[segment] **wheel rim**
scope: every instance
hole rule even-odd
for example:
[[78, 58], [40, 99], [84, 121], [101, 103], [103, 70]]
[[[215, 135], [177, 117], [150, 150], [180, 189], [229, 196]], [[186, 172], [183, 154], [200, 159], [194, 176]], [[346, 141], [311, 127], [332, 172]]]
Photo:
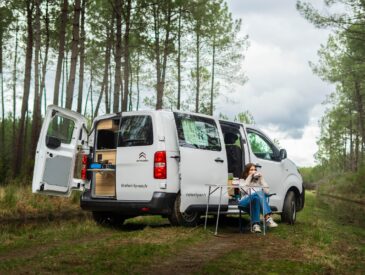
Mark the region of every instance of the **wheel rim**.
[[194, 222], [195, 218], [196, 220], [197, 213], [194, 213], [185, 212], [181, 213], [181, 214], [183, 218], [186, 222]]
[[295, 221], [296, 217], [296, 208], [295, 201], [293, 201], [291, 202], [292, 214], [292, 221]]

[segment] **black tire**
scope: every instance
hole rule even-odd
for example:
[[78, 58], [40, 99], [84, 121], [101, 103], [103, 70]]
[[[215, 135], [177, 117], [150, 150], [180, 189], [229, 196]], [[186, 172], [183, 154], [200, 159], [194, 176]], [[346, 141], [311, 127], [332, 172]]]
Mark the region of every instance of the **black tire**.
[[285, 222], [292, 225], [295, 223], [296, 219], [296, 211], [297, 213], [296, 206], [296, 197], [294, 192], [293, 191], [289, 191], [286, 196], [285, 199], [283, 209], [281, 216], [282, 222]]
[[125, 217], [117, 213], [109, 212], [101, 212], [93, 211], [92, 214], [92, 216], [95, 222], [100, 225], [107, 226], [122, 226], [125, 220]]
[[180, 194], [178, 194], [174, 203], [173, 207], [172, 212], [168, 217], [169, 220], [172, 226], [180, 226], [193, 227], [197, 226], [198, 223], [200, 219], [200, 214], [196, 212], [192, 212], [192, 213], [187, 212], [181, 213], [180, 210], [181, 197]]

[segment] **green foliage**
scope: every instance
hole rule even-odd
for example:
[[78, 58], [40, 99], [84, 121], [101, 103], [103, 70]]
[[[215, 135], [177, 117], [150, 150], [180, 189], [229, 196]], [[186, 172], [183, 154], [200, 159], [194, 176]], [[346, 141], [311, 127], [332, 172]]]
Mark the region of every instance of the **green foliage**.
[[229, 120], [228, 116], [226, 114], [220, 113], [219, 114], [219, 119], [228, 120]]
[[252, 114], [247, 110], [245, 112], [241, 112], [237, 114], [234, 118], [234, 121], [236, 121], [247, 124], [255, 124], [254, 118]]
[[[6, 38], [8, 37], [4, 37], [10, 35], [7, 33], [9, 30], [9, 26], [12, 22], [14, 19], [14, 17], [12, 11], [7, 7], [5, 6], [1, 7], [0, 5], [0, 39]], [[3, 41], [0, 41], [1, 45], [3, 45]]]
[[64, 198], [33, 194], [29, 182], [13, 181], [0, 188], [0, 220], [16, 220], [36, 217], [41, 218], [64, 216], [72, 214], [86, 215], [86, 212], [81, 213], [81, 209], [79, 207], [79, 202], [80, 194], [77, 192], [73, 192], [71, 198]]
[[[247, 36], [240, 37], [241, 20], [234, 20], [226, 2], [222, 0], [190, 0], [186, 1], [162, 0], [131, 0], [130, 19], [130, 31], [127, 37], [126, 21], [129, 1], [108, 0], [82, 1], [86, 3], [85, 16], [85, 37], [80, 37], [79, 42], [84, 41], [85, 49], [85, 60], [83, 74], [83, 100], [81, 108], [83, 115], [93, 117], [95, 103], [100, 102], [99, 114], [106, 112], [114, 102], [114, 92], [119, 103], [126, 102], [129, 110], [141, 109], [143, 99], [146, 105], [142, 108], [156, 108], [157, 90], [163, 90], [163, 108], [175, 109], [177, 105], [177, 68], [181, 73], [181, 99], [180, 110], [194, 110], [196, 82], [199, 78], [200, 86], [199, 105], [197, 111], [208, 114], [214, 110], [216, 99], [223, 90], [231, 87], [233, 82], [242, 83], [246, 80], [240, 65], [248, 45]], [[27, 47], [29, 23], [35, 18], [35, 1], [24, 1], [8, 0], [0, 2], [0, 40], [3, 53], [4, 75], [4, 108], [0, 108], [2, 114], [15, 110], [22, 110], [22, 114], [16, 114], [12, 117], [0, 119], [0, 137], [0, 186], [10, 177], [30, 177], [33, 169], [34, 156], [30, 148], [30, 130], [33, 126], [31, 120], [34, 103], [29, 100], [23, 103], [23, 86], [21, 74], [25, 73], [24, 51]], [[49, 39], [49, 53], [45, 69], [54, 68], [63, 57], [59, 105], [64, 106], [67, 80], [75, 77], [70, 71], [70, 56], [73, 37], [73, 28], [74, 6], [72, 1], [68, 1], [64, 54], [60, 53], [62, 9], [64, 1], [40, 1], [40, 27], [41, 37], [39, 53], [40, 63], [44, 63], [46, 43]], [[14, 152], [15, 136], [12, 131], [20, 129], [17, 118], [27, 116], [24, 152], [19, 153], [22, 170], [20, 174], [14, 175]], [[41, 105], [47, 105], [52, 98], [52, 91], [44, 91]], [[117, 35], [116, 14], [122, 14], [122, 33]], [[34, 54], [27, 69], [27, 74], [34, 78]], [[122, 85], [115, 85], [116, 70], [123, 75]], [[46, 73], [47, 83], [55, 83], [54, 74]], [[197, 33], [200, 37], [200, 44], [197, 49], [194, 42]], [[126, 90], [130, 93], [128, 98], [121, 98], [120, 93]], [[123, 48], [122, 55], [117, 57], [116, 48]], [[32, 78], [30, 90], [32, 94], [36, 81]], [[199, 51], [200, 65], [195, 66], [196, 57]], [[176, 64], [179, 51], [181, 62], [178, 69]], [[129, 87], [124, 87], [125, 79], [129, 79]], [[116, 9], [116, 3], [121, 3], [121, 10]], [[122, 45], [117, 45], [118, 41], [117, 36], [121, 39]], [[81, 70], [78, 63], [75, 75]], [[77, 56], [77, 62], [81, 64], [81, 56]], [[14, 53], [15, 39], [18, 51]], [[79, 95], [75, 93], [72, 98], [76, 100]], [[116, 69], [117, 63], [121, 63], [121, 68]], [[77, 46], [82, 50], [81, 44]]]
[[319, 187], [319, 192], [322, 193], [339, 196], [340, 197], [351, 199], [363, 202], [365, 197], [365, 167], [363, 166], [356, 172], [348, 172], [342, 173], [332, 177], [327, 177], [327, 180], [323, 181], [322, 182]]
[[300, 173], [303, 179], [303, 183], [306, 189], [308, 190], [312, 190], [316, 188], [318, 184], [319, 181], [323, 179], [326, 175], [325, 172], [324, 167], [320, 165], [317, 165], [313, 167], [303, 167], [299, 168]]
[[4, 191], [4, 195], [1, 201], [2, 207], [4, 208], [8, 208], [12, 209], [16, 206], [17, 200], [17, 192], [16, 194], [17, 189], [16, 186], [12, 185], [9, 185]]
[[26, 127], [25, 152], [23, 152], [24, 167], [21, 174], [16, 175], [12, 175], [12, 168], [14, 160], [15, 155], [14, 154], [15, 139], [13, 137], [13, 127], [17, 128], [19, 120], [13, 121], [10, 113], [9, 115], [4, 121], [0, 121], [0, 130], [2, 126], [1, 124], [4, 123], [4, 150], [0, 152], [0, 186], [6, 185], [8, 183], [12, 183], [11, 180], [13, 178], [17, 178], [23, 181], [28, 178], [30, 173], [33, 169], [32, 164], [33, 159], [27, 158], [29, 152], [30, 142], [30, 136], [32, 124], [30, 119], [28, 118], [26, 122], [27, 127]]

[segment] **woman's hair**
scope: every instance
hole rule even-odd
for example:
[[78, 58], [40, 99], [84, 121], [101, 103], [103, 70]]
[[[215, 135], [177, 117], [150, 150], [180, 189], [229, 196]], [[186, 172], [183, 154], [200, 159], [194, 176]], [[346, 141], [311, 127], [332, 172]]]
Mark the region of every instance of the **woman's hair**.
[[249, 163], [245, 165], [245, 168], [242, 174], [242, 178], [246, 180], [247, 176], [248, 178], [249, 172], [252, 166], [256, 167], [257, 166], [253, 163]]

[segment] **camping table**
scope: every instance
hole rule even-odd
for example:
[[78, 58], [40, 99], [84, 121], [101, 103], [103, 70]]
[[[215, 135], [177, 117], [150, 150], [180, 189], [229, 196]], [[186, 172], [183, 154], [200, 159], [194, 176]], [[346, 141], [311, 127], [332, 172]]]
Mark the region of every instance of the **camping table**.
[[[206, 231], [207, 223], [207, 219], [209, 207], [210, 200], [210, 196], [216, 192], [218, 190], [220, 190], [219, 200], [217, 213], [216, 226], [214, 235], [218, 235], [219, 214], [220, 216], [221, 201], [224, 187], [226, 191], [225, 194], [227, 193], [229, 189], [235, 188], [239, 189], [241, 194], [246, 193], [243, 188], [248, 188], [249, 196], [251, 196], [252, 192], [257, 192], [255, 188], [260, 188], [263, 193], [263, 186], [251, 185], [234, 185], [222, 184], [224, 185], [216, 184], [205, 184], [208, 188], [208, 193], [206, 209], [204, 230], [205, 229]], [[263, 233], [265, 236], [266, 232], [266, 226], [264, 216], [264, 210], [262, 206], [263, 224]], [[250, 217], [251, 215], [251, 199], [250, 201]], [[252, 229], [252, 221], [250, 221], [250, 225]], [[265, 199], [263, 195], [263, 200]]]

